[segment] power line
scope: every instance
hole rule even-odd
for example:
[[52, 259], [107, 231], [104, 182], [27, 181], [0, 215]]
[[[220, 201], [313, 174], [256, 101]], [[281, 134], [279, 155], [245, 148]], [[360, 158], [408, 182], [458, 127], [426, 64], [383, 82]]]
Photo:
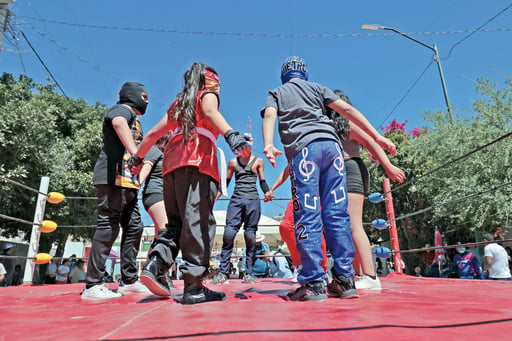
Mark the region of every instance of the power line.
[[509, 9], [512, 5], [512, 4], [510, 4], [493, 17], [489, 19], [475, 30], [474, 30], [469, 34], [460, 40], [452, 46], [447, 57], [442, 59], [446, 59], [450, 58], [452, 51], [459, 45], [464, 41], [470, 37], [475, 33], [477, 32], [481, 32], [481, 29], [489, 23], [496, 19], [499, 16]]
[[64, 96], [69, 100], [69, 98], [64, 91], [53, 75], [44, 62], [39, 55], [26, 36], [22, 30], [20, 30], [21, 35], [22, 35], [29, 46], [32, 50], [43, 66], [46, 70], [57, 86], [61, 91]]
[[[183, 34], [200, 35], [234, 36], [251, 37], [287, 38], [325, 38], [348, 37], [373, 36], [391, 36], [391, 33], [378, 33], [330, 34], [280, 34], [258, 33], [226, 32], [202, 31], [176, 30], [163, 29], [145, 28], [140, 28], [121, 26], [95, 25], [72, 23], [48, 19], [37, 18], [26, 16], [19, 17], [32, 20], [62, 25], [89, 28], [100, 29], [134, 31], [147, 32]], [[413, 35], [425, 35], [448, 34], [454, 34], [484, 32], [512, 31], [512, 28], [496, 28], [498, 29], [462, 30], [447, 31], [431, 32], [418, 32], [406, 33]]]
[[434, 60], [431, 60], [429, 64], [427, 66], [413, 83], [405, 93], [399, 101], [393, 108], [390, 112], [383, 120], [380, 125], [384, 124], [387, 119], [391, 116], [398, 106], [402, 103], [419, 81], [421, 79], [432, 64]]
[[103, 70], [102, 69], [83, 58], [71, 50], [65, 47], [52, 38], [37, 29], [32, 25], [28, 23], [25, 22], [26, 26], [27, 25], [33, 30], [58, 47], [62, 49], [66, 52], [70, 54], [79, 60], [83, 62], [92, 68], [101, 73], [108, 76], [118, 82], [119, 82], [119, 78], [112, 74]]

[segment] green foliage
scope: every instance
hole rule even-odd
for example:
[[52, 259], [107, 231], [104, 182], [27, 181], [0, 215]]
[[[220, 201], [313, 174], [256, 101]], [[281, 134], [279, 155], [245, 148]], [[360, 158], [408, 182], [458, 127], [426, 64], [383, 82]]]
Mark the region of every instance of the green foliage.
[[[0, 111], [2, 115], [0, 122], [0, 150], [2, 157], [0, 161], [0, 175], [37, 190], [42, 176], [50, 176], [50, 191], [62, 192], [66, 197], [95, 197], [96, 192], [92, 184], [92, 173], [96, 159], [101, 147], [101, 117], [105, 110], [103, 105], [92, 106], [79, 99], [69, 99], [54, 92], [56, 86], [36, 84], [28, 77], [21, 76], [16, 81], [11, 74], [4, 73], [0, 79]], [[94, 200], [75, 200], [71, 199], [55, 205], [47, 203], [44, 219], [54, 220], [58, 225], [84, 225], [95, 224], [96, 213]], [[29, 221], [33, 219], [37, 194], [12, 184], [0, 180], [0, 190], [2, 194], [0, 205], [0, 212], [5, 215]], [[54, 233], [41, 235], [42, 242], [56, 242], [62, 245], [71, 233], [75, 238], [90, 237], [91, 228], [58, 228]], [[6, 220], [0, 220], [1, 234], [6, 237], [21, 236], [30, 237], [31, 226]]]
[[[511, 136], [478, 151], [474, 151], [512, 131], [512, 79], [507, 79], [505, 88], [498, 90], [496, 85], [486, 80], [479, 79], [477, 88], [480, 98], [474, 102], [472, 117], [457, 117], [452, 125], [444, 112], [428, 112], [424, 114], [428, 129], [415, 138], [399, 129], [386, 132], [387, 137], [393, 140], [397, 146], [397, 155], [390, 160], [399, 167], [410, 170], [417, 180], [393, 191], [392, 195], [401, 249], [421, 248], [427, 243], [434, 244], [434, 226], [439, 226], [449, 244], [475, 241], [475, 232], [487, 231], [495, 232], [498, 226], [507, 229], [509, 216], [512, 212], [512, 204], [509, 199], [512, 191], [512, 186], [503, 186], [499, 189], [493, 190], [496, 186], [504, 185], [512, 181], [512, 173], [510, 157], [512, 150]], [[384, 203], [375, 208], [367, 203], [367, 215], [364, 221], [370, 221], [376, 217], [386, 218]], [[373, 185], [376, 191], [382, 192], [383, 171], [380, 166], [378, 171], [371, 171]], [[412, 262], [411, 267], [421, 264], [420, 257], [408, 254], [404, 258], [410, 258]], [[393, 184], [391, 188], [397, 188], [398, 184]], [[457, 161], [461, 156], [470, 155]]]

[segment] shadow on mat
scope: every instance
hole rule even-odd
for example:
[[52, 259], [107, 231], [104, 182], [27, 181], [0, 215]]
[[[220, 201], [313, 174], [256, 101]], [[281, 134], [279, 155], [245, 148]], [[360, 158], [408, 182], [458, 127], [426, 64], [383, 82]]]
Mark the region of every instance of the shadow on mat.
[[287, 294], [291, 291], [288, 289], [279, 289], [267, 290], [263, 290], [256, 288], [251, 288], [253, 287], [242, 290], [230, 292], [236, 296], [234, 297], [241, 300], [245, 300], [250, 298], [251, 297], [250, 293], [256, 293], [262, 295], [272, 295], [277, 296], [282, 299], [285, 300], [289, 300], [287, 296]]

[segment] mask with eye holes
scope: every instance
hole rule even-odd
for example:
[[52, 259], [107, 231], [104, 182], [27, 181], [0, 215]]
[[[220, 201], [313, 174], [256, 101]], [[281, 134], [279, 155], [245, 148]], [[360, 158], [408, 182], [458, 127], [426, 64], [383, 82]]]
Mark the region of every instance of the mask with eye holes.
[[142, 114], [144, 114], [146, 110], [148, 103], [148, 99], [146, 87], [143, 84], [135, 82], [127, 82], [123, 84], [119, 93], [119, 98], [118, 104], [125, 104], [130, 106], [134, 108]]

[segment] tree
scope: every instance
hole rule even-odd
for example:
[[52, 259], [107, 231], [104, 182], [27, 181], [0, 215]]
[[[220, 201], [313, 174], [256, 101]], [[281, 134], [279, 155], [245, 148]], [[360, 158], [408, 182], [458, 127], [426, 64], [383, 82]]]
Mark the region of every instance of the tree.
[[[38, 190], [41, 176], [50, 176], [50, 191], [60, 192], [69, 197], [95, 197], [95, 191], [92, 185], [92, 173], [96, 159], [101, 147], [101, 119], [106, 107], [102, 104], [89, 105], [81, 99], [69, 99], [54, 92], [55, 85], [51, 84], [46, 85], [36, 84], [27, 76], [20, 76], [17, 80], [10, 74], [4, 73], [0, 79], [0, 110], [2, 117], [0, 124], [0, 150], [2, 157], [0, 164], [0, 175]], [[95, 224], [96, 201], [90, 200], [67, 200], [57, 205], [47, 204], [44, 219], [54, 220], [58, 225], [69, 226]], [[0, 181], [0, 189], [3, 193], [0, 205], [0, 213], [32, 222], [37, 195], [18, 186]], [[70, 234], [75, 238], [90, 238], [93, 228], [59, 228], [50, 234], [41, 234], [40, 252], [48, 252], [54, 242], [59, 246], [57, 255], [62, 254], [64, 245]], [[0, 233], [6, 237], [22, 236], [29, 239], [32, 226], [12, 221], [2, 220]]]
[[[401, 249], [421, 248], [427, 242], [433, 245], [434, 227], [439, 226], [444, 233], [449, 244], [475, 241], [475, 232], [495, 232], [498, 226], [505, 228], [512, 210], [512, 204], [509, 200], [512, 187], [505, 185], [512, 180], [510, 162], [512, 145], [509, 138], [493, 144], [478, 151], [474, 151], [512, 131], [512, 81], [508, 78], [505, 89], [497, 89], [497, 85], [485, 79], [478, 79], [477, 90], [480, 98], [473, 103], [473, 115], [466, 117], [458, 117], [452, 125], [443, 112], [428, 112], [423, 115], [429, 129], [416, 129], [405, 135], [405, 125], [390, 124], [395, 128], [386, 132], [386, 136], [392, 139], [397, 145], [398, 153], [391, 161], [403, 169], [409, 169], [416, 180], [392, 192]], [[380, 185], [383, 171], [372, 172], [372, 183]], [[380, 205], [380, 211], [367, 204], [369, 214], [385, 216]], [[369, 216], [368, 221], [376, 218]], [[492, 190], [501, 185], [500, 189]]]

